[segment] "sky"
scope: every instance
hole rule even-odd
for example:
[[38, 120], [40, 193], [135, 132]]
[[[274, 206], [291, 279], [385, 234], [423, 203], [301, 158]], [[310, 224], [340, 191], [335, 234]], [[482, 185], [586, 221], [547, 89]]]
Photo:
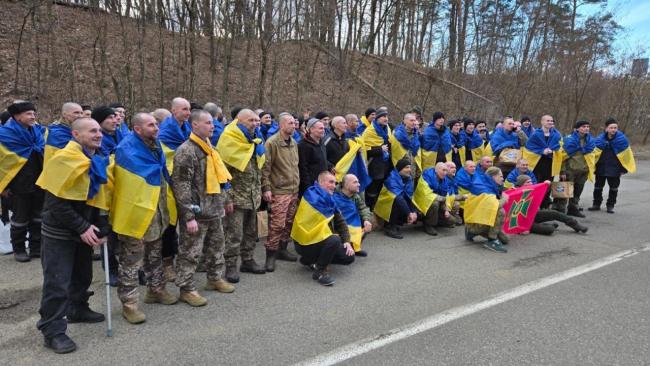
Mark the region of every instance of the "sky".
[[[624, 28], [620, 33], [618, 38], [615, 43], [618, 52], [636, 54], [640, 49], [644, 49], [642, 53], [637, 55], [637, 57], [650, 57], [650, 0], [609, 0], [607, 6], [610, 9], [616, 11], [618, 23]], [[593, 10], [597, 10], [597, 6], [593, 6]]]

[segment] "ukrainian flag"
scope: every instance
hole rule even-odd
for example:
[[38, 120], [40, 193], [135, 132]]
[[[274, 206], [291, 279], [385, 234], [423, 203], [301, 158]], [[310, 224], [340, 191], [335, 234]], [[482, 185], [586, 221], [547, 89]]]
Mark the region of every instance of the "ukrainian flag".
[[255, 138], [251, 137], [248, 131], [235, 120], [226, 126], [217, 144], [217, 150], [224, 162], [242, 172], [245, 170], [249, 162], [255, 153], [258, 168], [261, 170], [265, 162], [265, 154], [264, 141], [259, 130], [255, 129]]
[[41, 188], [62, 199], [78, 201], [85, 201], [90, 205], [105, 210], [110, 209], [111, 194], [111, 187], [109, 183], [109, 158], [99, 153], [90, 156], [77, 141], [72, 140], [62, 149], [56, 151], [44, 168], [36, 183]]
[[492, 178], [486, 174], [475, 174], [473, 177], [473, 184], [470, 190], [471, 194], [464, 204], [464, 217], [465, 223], [472, 224], [470, 223], [492, 226], [494, 225], [499, 207], [499, 200], [496, 198], [499, 193], [498, 187]]
[[440, 186], [434, 168], [429, 168], [424, 170], [413, 195], [413, 203], [418, 210], [423, 214], [426, 215], [429, 209], [437, 197], [438, 195], [436, 191], [447, 196], [446, 188]]
[[167, 169], [170, 174], [173, 172], [173, 159], [177, 148], [189, 138], [191, 132], [191, 128], [189, 122], [185, 121], [180, 126], [172, 115], [171, 115], [161, 122], [160, 126], [159, 139], [166, 159]]
[[71, 127], [59, 122], [56, 122], [48, 126], [47, 131], [47, 138], [45, 143], [44, 166], [48, 162], [55, 152], [65, 147], [69, 141], [73, 139]]
[[301, 200], [295, 216], [291, 232], [291, 238], [301, 245], [309, 245], [321, 242], [333, 234], [329, 225], [337, 209], [334, 200], [330, 194], [316, 183], [311, 187], [306, 190]]
[[501, 127], [494, 130], [489, 140], [488, 145], [484, 149], [484, 156], [492, 156], [496, 153], [500, 153], [504, 148], [520, 149], [521, 147], [519, 142], [519, 138], [516, 132], [512, 131], [513, 132], [508, 133]]
[[528, 161], [531, 171], [534, 171], [535, 167], [543, 155], [544, 149], [549, 148], [553, 151], [551, 176], [555, 176], [560, 173], [563, 160], [563, 152], [561, 148], [562, 135], [554, 128], [550, 129], [550, 135], [548, 141], [547, 141], [543, 130], [540, 128], [535, 130], [531, 136], [528, 139], [522, 151], [522, 157]]
[[[157, 210], [161, 187], [163, 178], [169, 183], [170, 179], [166, 166], [165, 157], [161, 147], [156, 156], [136, 133], [131, 133], [125, 137], [118, 147], [115, 154], [115, 189], [109, 217], [113, 229], [116, 233], [133, 237], [139, 239], [143, 237], [151, 222]], [[170, 223], [175, 224], [176, 218], [170, 209]], [[172, 199], [168, 195], [168, 206]]]
[[420, 152], [420, 148], [419, 133], [416, 131], [413, 132], [413, 136], [409, 138], [406, 128], [403, 124], [400, 124], [394, 132], [389, 138], [391, 149], [391, 157], [393, 166], [396, 166], [398, 161], [406, 157], [410, 154], [420, 170], [422, 170], [422, 156]]
[[452, 145], [451, 134], [449, 130], [446, 126], [442, 126], [444, 131], [441, 137], [432, 121], [431, 124], [424, 129], [422, 140], [422, 165], [423, 169], [431, 168], [435, 166], [437, 160], [437, 156], [440, 145], [442, 145], [442, 149], [445, 154], [446, 161], [452, 161]]
[[612, 140], [607, 140], [607, 132], [601, 133], [596, 139], [596, 147], [594, 151], [594, 161], [598, 162], [603, 150], [609, 145], [611, 146], [615, 154], [622, 165], [626, 169], [628, 173], [636, 173], [636, 165], [633, 153], [628, 140], [622, 132], [617, 131]]
[[340, 192], [336, 192], [332, 195], [337, 208], [345, 220], [350, 234], [352, 246], [355, 252], [361, 251], [361, 245], [363, 234], [361, 219], [354, 200], [349, 198]]
[[43, 155], [44, 141], [42, 134], [41, 129], [34, 126], [29, 129], [25, 128], [11, 117], [4, 126], [0, 126], [0, 192], [4, 191], [9, 184], [26, 163], [33, 152]]
[[378, 216], [386, 221], [389, 221], [392, 210], [393, 202], [397, 196], [404, 194], [410, 199], [413, 197], [413, 183], [412, 178], [409, 177], [408, 183], [404, 183], [402, 178], [394, 168], [393, 170], [385, 181], [377, 201], [374, 208], [374, 213]]
[[[471, 149], [471, 156], [473, 161], [478, 162], [482, 157], [484, 153], [483, 142], [484, 142], [479, 134], [474, 130], [471, 135], [467, 134], [464, 129], [460, 131], [461, 136], [464, 136], [465, 144], [465, 151], [467, 148]], [[461, 157], [461, 161], [464, 166], [466, 160], [466, 156], [464, 153]]]
[[[390, 127], [391, 126], [386, 125], [386, 131], [380, 126], [376, 120], [373, 120], [368, 128], [365, 129], [362, 135], [362, 139], [365, 147], [365, 150], [369, 150], [374, 147], [379, 147], [385, 145], [389, 143], [389, 137], [392, 133]], [[389, 153], [384, 153], [384, 160], [388, 161]]]
[[372, 180], [369, 175], [363, 154], [362, 143], [358, 142], [354, 139], [348, 139], [349, 150], [344, 155], [335, 166], [337, 182], [342, 182], [346, 174], [353, 174], [358, 178], [360, 185], [360, 191], [364, 191], [366, 187], [370, 184]]

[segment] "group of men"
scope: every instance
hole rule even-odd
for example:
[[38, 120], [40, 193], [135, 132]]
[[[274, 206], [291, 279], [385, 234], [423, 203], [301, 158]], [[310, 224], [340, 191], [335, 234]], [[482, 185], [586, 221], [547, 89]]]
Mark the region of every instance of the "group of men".
[[[544, 221], [560, 220], [582, 233], [587, 229], [565, 214], [584, 218], [578, 203], [585, 180], [596, 178], [592, 211], [600, 209], [605, 181], [611, 185], [606, 210], [613, 214], [621, 174], [634, 170], [629, 144], [613, 119], [607, 121], [605, 132], [594, 139], [587, 121], [576, 122], [573, 133], [563, 138], [554, 127], [553, 117], [543, 116], [536, 130], [525, 117], [519, 123], [507, 116], [489, 133], [484, 122], [468, 119], [447, 121], [439, 111], [425, 124], [420, 107], [406, 114], [400, 124], [390, 126], [387, 108], [368, 109], [360, 118], [353, 114], [331, 117], [325, 112], [299, 117], [287, 112], [275, 116], [269, 111], [234, 108], [230, 122], [215, 103], [200, 105], [175, 97], [169, 110], [158, 109], [150, 113], [135, 113], [127, 125], [125, 107], [119, 103], [93, 108], [88, 116], [78, 103], [64, 103], [60, 119], [46, 126], [36, 123], [36, 107], [28, 101], [17, 101], [7, 108], [8, 117], [0, 129], [0, 187], [4, 218], [11, 209], [11, 240], [15, 259], [21, 262], [40, 257], [43, 269], [43, 290], [38, 327], [44, 335], [46, 346], [59, 353], [72, 352], [77, 346], [66, 334], [67, 322], [101, 322], [105, 317], [89, 308], [93, 248], [108, 243], [109, 267], [122, 307], [122, 315], [131, 324], [140, 324], [147, 318], [139, 305], [139, 283], [146, 285], [144, 302], [171, 305], [181, 301], [196, 307], [208, 303], [198, 290], [194, 276], [201, 266], [208, 276], [204, 291], [233, 292], [242, 272], [262, 274], [276, 270], [276, 260], [297, 261], [311, 270], [313, 279], [326, 287], [335, 283], [329, 268], [331, 264], [348, 264], [369, 254], [361, 247], [364, 236], [383, 221], [386, 236], [403, 239], [402, 225], [422, 222], [425, 233], [437, 236], [437, 228], [466, 224], [466, 239], [485, 235], [487, 249], [504, 252], [507, 238], [501, 230], [507, 193], [503, 193], [504, 180], [519, 187], [532, 181], [549, 182], [555, 177], [575, 183], [574, 197], [568, 201], [555, 199], [552, 210], [540, 211], [539, 224], [531, 232], [549, 233]], [[261, 266], [254, 259], [260, 209], [269, 213], [265, 263]], [[479, 218], [471, 209], [478, 206], [476, 198], [487, 196], [500, 201], [489, 219]], [[179, 289], [178, 297], [166, 289], [166, 282], [174, 282]], [[292, 241], [298, 256], [288, 250]], [[550, 197], [543, 208], [551, 206]]]

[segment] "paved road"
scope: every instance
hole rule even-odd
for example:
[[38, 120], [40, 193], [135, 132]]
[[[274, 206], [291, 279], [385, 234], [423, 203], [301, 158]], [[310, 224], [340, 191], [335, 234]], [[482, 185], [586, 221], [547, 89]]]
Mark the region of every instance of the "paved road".
[[[447, 231], [433, 239], [417, 229], [407, 230], [407, 240], [389, 240], [379, 233], [370, 234], [366, 246], [370, 254], [348, 267], [334, 266], [337, 284], [330, 289], [316, 285], [307, 271], [296, 264], [281, 262], [275, 273], [264, 275], [244, 275], [234, 294], [208, 294], [209, 304], [197, 310], [182, 303], [174, 306], [142, 305], [149, 319], [141, 326], [128, 325], [120, 316], [118, 302], [113, 295], [114, 337], [104, 338], [104, 324], [70, 326], [70, 334], [79, 346], [78, 352], [63, 356], [52, 354], [40, 346], [42, 341], [35, 327], [40, 290], [41, 275], [39, 263], [18, 264], [8, 256], [0, 258], [0, 364], [136, 364], [238, 364], [283, 365], [297, 363], [368, 337], [374, 337], [449, 309], [483, 300], [495, 294], [627, 249], [640, 247], [649, 241], [650, 162], [639, 162], [639, 173], [623, 179], [616, 214], [591, 213], [583, 222], [591, 228], [587, 235], [577, 234], [563, 226], [553, 237], [521, 236], [512, 238], [508, 254], [492, 253], [462, 239], [462, 228]], [[349, 364], [606, 364], [643, 365], [650, 361], [649, 292], [648, 288], [650, 252], [643, 252], [633, 257], [532, 293], [348, 360]], [[91, 288], [97, 293], [90, 302], [95, 309], [104, 309], [105, 300], [101, 283], [96, 279]], [[592, 189], [590, 185], [585, 192], [583, 205], [587, 206]], [[97, 265], [97, 277], [104, 274]], [[257, 251], [262, 261], [261, 246]]]

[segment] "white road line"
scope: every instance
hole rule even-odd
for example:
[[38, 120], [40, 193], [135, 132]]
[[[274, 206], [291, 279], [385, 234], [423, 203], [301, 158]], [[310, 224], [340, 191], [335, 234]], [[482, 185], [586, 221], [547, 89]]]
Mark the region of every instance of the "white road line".
[[542, 278], [502, 292], [484, 300], [454, 308], [448, 310], [381, 334], [352, 343], [295, 364], [294, 366], [304, 366], [308, 365], [319, 366], [333, 365], [401, 340], [435, 328], [455, 320], [547, 287], [636, 255], [642, 252], [650, 250], [650, 242], [638, 248], [623, 251], [571, 269]]

